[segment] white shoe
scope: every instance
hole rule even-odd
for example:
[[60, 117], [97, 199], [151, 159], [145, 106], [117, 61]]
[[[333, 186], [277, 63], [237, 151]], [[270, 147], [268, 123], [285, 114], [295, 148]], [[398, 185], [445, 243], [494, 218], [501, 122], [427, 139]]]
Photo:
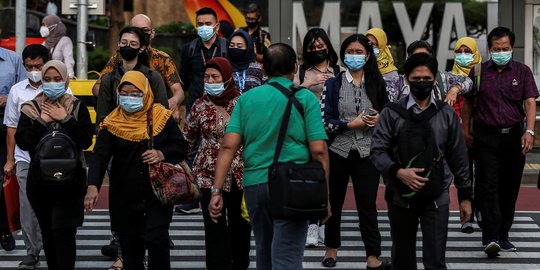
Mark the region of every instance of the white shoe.
[[306, 241], [306, 247], [317, 247], [318, 245], [318, 225], [316, 224], [310, 224], [308, 228], [307, 236]]
[[318, 241], [320, 244], [324, 244], [325, 238], [325, 225], [321, 225], [318, 229]]

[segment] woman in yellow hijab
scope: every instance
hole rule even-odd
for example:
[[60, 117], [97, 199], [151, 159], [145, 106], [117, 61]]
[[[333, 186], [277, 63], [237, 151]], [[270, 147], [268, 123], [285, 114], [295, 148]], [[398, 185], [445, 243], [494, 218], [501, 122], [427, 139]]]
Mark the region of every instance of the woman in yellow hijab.
[[[456, 43], [454, 50], [455, 55], [455, 59], [454, 64], [452, 70], [452, 74], [463, 76], [468, 76], [472, 68], [476, 65], [481, 63], [481, 56], [478, 50], [476, 40], [470, 37], [461, 37]], [[462, 223], [461, 228], [462, 233], [473, 233], [474, 229], [472, 223], [474, 221], [474, 217], [472, 215], [471, 218], [468, 222]], [[459, 117], [463, 106], [463, 98], [460, 96], [458, 96], [457, 101], [453, 106]], [[473, 168], [473, 157], [471, 152], [472, 150], [468, 148], [469, 154], [469, 168], [472, 182], [474, 180], [472, 176], [474, 175]]]
[[383, 76], [384, 80], [387, 82], [399, 76], [396, 67], [395, 67], [393, 58], [389, 48], [391, 47], [387, 45], [387, 35], [382, 29], [378, 28], [372, 28], [367, 31], [366, 36], [370, 41], [373, 47], [374, 53], [377, 58], [377, 62], [379, 70]]
[[[169, 110], [159, 104], [155, 104], [153, 94], [146, 76], [138, 71], [128, 71], [123, 76], [117, 90], [119, 104], [101, 123], [88, 175], [88, 186], [85, 201], [85, 209], [90, 212], [97, 203], [99, 189], [109, 162], [112, 158], [109, 182], [109, 205], [111, 221], [111, 229], [117, 233], [122, 251], [124, 267], [128, 269], [141, 269], [144, 258], [144, 247], [148, 247], [148, 269], [170, 269], [170, 258], [168, 229], [172, 218], [173, 205], [163, 205], [155, 196], [150, 185], [148, 165], [163, 161], [175, 164], [186, 158], [187, 152], [187, 144]], [[151, 116], [153, 120], [154, 149], [148, 149], [148, 140], [147, 121]]]

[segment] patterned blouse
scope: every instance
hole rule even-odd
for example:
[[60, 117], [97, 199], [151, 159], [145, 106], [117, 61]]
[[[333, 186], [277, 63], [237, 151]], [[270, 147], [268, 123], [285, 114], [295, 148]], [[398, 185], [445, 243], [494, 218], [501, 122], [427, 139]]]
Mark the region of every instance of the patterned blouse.
[[[201, 143], [199, 147], [193, 163], [193, 172], [200, 188], [209, 188], [213, 185], [217, 158], [227, 125], [231, 114], [238, 98], [232, 99], [227, 107], [220, 109], [204, 95], [204, 96], [196, 100], [191, 110], [184, 132], [184, 136], [190, 145], [190, 149], [193, 149], [194, 145], [198, 138], [201, 138]], [[239, 189], [242, 189], [243, 170], [242, 149], [239, 149], [234, 158], [223, 189], [230, 192], [232, 176], [234, 178]]]

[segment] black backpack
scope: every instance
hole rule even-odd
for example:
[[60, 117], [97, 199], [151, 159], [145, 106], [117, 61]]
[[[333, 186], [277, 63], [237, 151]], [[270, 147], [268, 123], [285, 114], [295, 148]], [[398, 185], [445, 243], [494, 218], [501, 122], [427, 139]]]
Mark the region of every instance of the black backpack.
[[[36, 148], [32, 161], [37, 166], [39, 167], [42, 184], [61, 185], [72, 184], [77, 177], [77, 171], [81, 153], [77, 148], [75, 144], [58, 122], [54, 122], [49, 125], [47, 132], [41, 138]], [[80, 105], [80, 101], [76, 99], [71, 116], [76, 119]], [[34, 105], [40, 114], [42, 112], [35, 100], [33, 100]]]
[[419, 114], [415, 114], [412, 110], [408, 110], [396, 103], [390, 103], [386, 106], [398, 113], [405, 121], [396, 138], [393, 140], [392, 145], [397, 145], [397, 150], [390, 154], [394, 161], [398, 163], [401, 168], [425, 168], [424, 172], [418, 173], [418, 175], [430, 179], [426, 182], [424, 187], [416, 192], [412, 190], [396, 177], [391, 176], [398, 193], [403, 198], [409, 200], [431, 200], [435, 199], [443, 192], [444, 178], [444, 165], [443, 161], [444, 155], [439, 149], [436, 142], [433, 130], [430, 124], [430, 119], [440, 111], [447, 104], [441, 101], [436, 101], [437, 106], [430, 106]]

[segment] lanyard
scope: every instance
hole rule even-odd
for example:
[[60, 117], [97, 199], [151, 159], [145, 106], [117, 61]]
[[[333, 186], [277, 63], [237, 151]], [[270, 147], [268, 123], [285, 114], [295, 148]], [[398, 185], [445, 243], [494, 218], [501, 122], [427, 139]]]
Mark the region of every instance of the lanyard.
[[235, 72], [235, 78], [238, 84], [239, 89], [240, 87], [240, 92], [243, 93], [244, 93], [246, 78], [246, 70], [248, 69], [244, 69], [242, 73], [242, 78], [240, 78], [239, 72]]
[[[203, 62], [204, 65], [202, 66], [206, 66], [206, 61], [205, 52], [204, 54], [202, 47], [200, 50]], [[212, 58], [214, 57], [217, 50], [217, 47], [215, 47], [211, 57]]]

